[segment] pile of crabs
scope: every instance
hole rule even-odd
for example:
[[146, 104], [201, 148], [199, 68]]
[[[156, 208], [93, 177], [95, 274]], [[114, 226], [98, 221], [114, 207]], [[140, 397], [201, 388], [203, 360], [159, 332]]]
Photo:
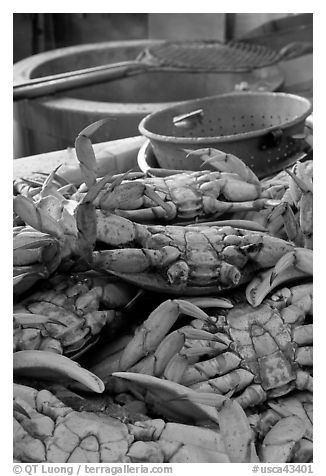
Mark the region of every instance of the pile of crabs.
[[288, 170], [261, 180], [237, 157], [214, 149], [201, 149], [191, 152], [203, 161], [202, 171], [172, 173], [161, 169], [158, 177], [133, 171], [99, 178], [90, 137], [101, 124], [95, 123], [82, 131], [76, 139], [76, 150], [84, 183], [67, 183], [56, 168], [48, 177], [22, 178], [14, 182], [14, 308], [13, 312], [14, 372], [14, 460], [20, 462], [295, 462], [312, 462], [312, 160], [297, 162]]

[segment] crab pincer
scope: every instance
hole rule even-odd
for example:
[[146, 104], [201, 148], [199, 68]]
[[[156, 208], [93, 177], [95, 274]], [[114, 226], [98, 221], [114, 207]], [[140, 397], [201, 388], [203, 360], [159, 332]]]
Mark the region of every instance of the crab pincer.
[[246, 288], [246, 294], [248, 302], [254, 307], [258, 306], [263, 300], [272, 290], [281, 285], [287, 283], [292, 283], [295, 281], [311, 278], [313, 273], [313, 254], [312, 250], [304, 248], [294, 248], [294, 249], [286, 253], [276, 262], [274, 267], [260, 272], [255, 276]]
[[72, 382], [78, 382], [87, 389], [97, 393], [102, 393], [104, 390], [104, 385], [100, 378], [83, 368], [77, 363], [62, 355], [51, 352], [36, 350], [17, 351], [13, 355], [13, 367], [15, 376], [21, 376], [31, 378], [43, 379], [47, 380], [51, 379], [55, 381], [59, 379]]

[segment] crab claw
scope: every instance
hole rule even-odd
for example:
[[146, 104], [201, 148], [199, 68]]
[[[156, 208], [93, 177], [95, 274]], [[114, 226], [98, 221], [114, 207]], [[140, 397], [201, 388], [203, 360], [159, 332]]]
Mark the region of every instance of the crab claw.
[[191, 151], [185, 150], [188, 152], [188, 156], [195, 155], [199, 155], [204, 164], [209, 164], [221, 172], [236, 173], [246, 182], [255, 184], [259, 185], [259, 179], [249, 167], [240, 159], [232, 154], [229, 154], [214, 148], [204, 148], [199, 150]]
[[313, 251], [309, 249], [301, 248], [296, 248], [296, 249], [287, 253], [277, 262], [271, 275], [271, 279], [270, 280], [272, 285], [274, 280], [285, 272], [290, 269], [298, 270], [303, 272], [309, 275], [313, 275]]
[[39, 231], [46, 234], [46, 233], [59, 239], [62, 239], [63, 235], [63, 231], [62, 228], [54, 218], [44, 211], [37, 207], [34, 201], [28, 198], [21, 195], [17, 195], [19, 196], [14, 197], [13, 207], [14, 211], [24, 222], [29, 224], [30, 226]]
[[76, 381], [83, 385], [93, 392], [100, 393], [104, 392], [104, 384], [98, 377], [82, 367], [77, 363], [62, 355], [51, 352], [34, 350], [17, 351], [13, 355], [13, 364], [14, 374], [26, 377], [39, 378], [58, 380], [65, 378]]
[[276, 423], [264, 438], [261, 449], [261, 458], [263, 462], [272, 463], [276, 462], [279, 463], [284, 463], [289, 461], [296, 445], [302, 438], [307, 430], [304, 423], [297, 415], [292, 415], [282, 419]]
[[303, 180], [292, 172], [292, 171], [285, 169], [287, 170], [285, 170], [299, 188], [303, 193], [312, 192], [313, 192], [313, 188], [312, 183], [307, 182]]
[[80, 163], [81, 172], [86, 184], [89, 188], [96, 183], [96, 179], [97, 177], [96, 172], [97, 164], [95, 155], [90, 138], [104, 123], [108, 122], [109, 118], [105, 118], [91, 124], [82, 130], [77, 137], [75, 141], [75, 148], [77, 157]]
[[276, 231], [281, 220], [288, 238], [290, 241], [294, 242], [298, 247], [304, 244], [302, 232], [290, 205], [288, 202], [284, 201], [274, 208], [270, 214], [268, 218], [269, 225], [271, 233], [274, 234]]
[[255, 307], [262, 303], [263, 299], [275, 288], [281, 284], [290, 282], [299, 279], [305, 278], [312, 276], [313, 270], [312, 264], [313, 254], [312, 250], [303, 248], [296, 248], [292, 251], [288, 252], [283, 256], [279, 260], [274, 267], [263, 271], [257, 274], [255, 278], [250, 282], [246, 289], [246, 297], [248, 302], [254, 307]]
[[[57, 177], [57, 172], [62, 165], [63, 164], [59, 164], [46, 178], [42, 186], [40, 193], [41, 198], [52, 195], [53, 196], [59, 199], [60, 201], [64, 199], [62, 192], [62, 188], [60, 192], [60, 190], [56, 184], [54, 184], [55, 177]], [[70, 188], [70, 184], [66, 184], [64, 189], [66, 189], [68, 185]], [[71, 187], [73, 187], [72, 184]]]
[[225, 401], [226, 397], [221, 395], [200, 393], [190, 389], [180, 384], [148, 375], [141, 374], [130, 372], [115, 372], [112, 376], [127, 380], [134, 384], [143, 391], [146, 402], [166, 417], [171, 418], [177, 421], [199, 423], [208, 422], [218, 424], [219, 418], [217, 411]]
[[23, 415], [29, 419], [31, 418], [27, 411], [15, 400], [13, 402], [13, 408], [14, 412], [17, 412]]
[[60, 321], [49, 316], [27, 313], [14, 313], [13, 315], [13, 319], [15, 324], [23, 326], [34, 325], [40, 325], [50, 323], [55, 324], [59, 324], [65, 326], [65, 324]]
[[249, 421], [242, 407], [234, 400], [226, 399], [223, 404], [221, 409], [219, 412], [219, 425], [223, 441], [224, 441], [227, 453], [232, 463], [240, 463], [259, 462], [259, 461], [254, 444], [254, 435], [249, 423]]

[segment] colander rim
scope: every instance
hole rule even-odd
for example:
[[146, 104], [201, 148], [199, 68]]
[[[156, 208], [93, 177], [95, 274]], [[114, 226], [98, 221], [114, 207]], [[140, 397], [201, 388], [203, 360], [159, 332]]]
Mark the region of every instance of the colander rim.
[[[200, 98], [195, 100], [183, 101], [168, 107], [153, 112], [143, 118], [140, 122], [138, 128], [140, 133], [151, 140], [154, 140], [158, 142], [180, 144], [200, 144], [210, 142], [214, 142], [221, 143], [233, 141], [233, 142], [252, 138], [256, 138], [274, 130], [289, 128], [305, 120], [311, 113], [313, 109], [311, 102], [305, 97], [289, 93], [281, 92], [250, 92], [240, 93], [237, 92], [233, 93], [228, 93]], [[227, 97], [235, 97], [239, 95], [250, 97], [266, 96], [290, 98], [305, 103], [307, 110], [299, 116], [287, 122], [273, 126], [265, 127], [265, 128], [247, 132], [240, 132], [235, 134], [219, 136], [178, 137], [159, 134], [149, 131], [145, 126], [151, 119], [174, 109], [179, 106], [188, 104], [197, 107], [201, 103]]]

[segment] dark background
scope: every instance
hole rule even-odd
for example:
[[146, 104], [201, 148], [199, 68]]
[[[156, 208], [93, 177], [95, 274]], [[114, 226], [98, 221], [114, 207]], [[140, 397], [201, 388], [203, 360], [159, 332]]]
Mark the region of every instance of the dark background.
[[[273, 13], [26, 13], [25, 13], [13, 13], [13, 59], [14, 63], [31, 55], [58, 48], [88, 43], [111, 41], [134, 40], [152, 38], [173, 39], [214, 39], [223, 40], [247, 38], [248, 32], [255, 32], [260, 38], [260, 42], [267, 42], [271, 46], [278, 47], [293, 39], [294, 29], [300, 27], [295, 35], [302, 39], [306, 32], [301, 28], [311, 14]], [[274, 34], [286, 25], [278, 24], [278, 19], [284, 19], [291, 22], [286, 28], [291, 28], [288, 32], [276, 35]], [[269, 24], [259, 31], [259, 26]], [[311, 32], [308, 28], [308, 33], [311, 37]]]
[[43, 51], [74, 45], [104, 41], [113, 41], [131, 39], [140, 39], [148, 37], [148, 14], [144, 13], [134, 13], [130, 14], [122, 13], [102, 13], [98, 14], [88, 13], [15, 13], [13, 16], [13, 61], [14, 63], [33, 54], [39, 53]]

